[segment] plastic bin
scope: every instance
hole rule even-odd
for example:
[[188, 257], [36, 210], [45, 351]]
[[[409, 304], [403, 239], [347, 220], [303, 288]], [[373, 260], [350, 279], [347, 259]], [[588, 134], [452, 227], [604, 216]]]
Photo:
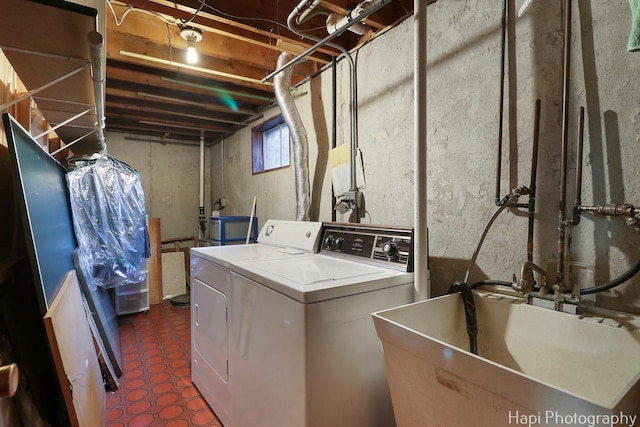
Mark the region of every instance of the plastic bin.
[[[210, 228], [209, 239], [212, 245], [225, 245], [246, 243], [246, 241], [250, 220], [250, 216], [223, 216], [221, 217], [211, 217], [209, 221]], [[256, 243], [258, 234], [258, 218], [254, 216], [252, 226], [252, 232], [250, 238], [250, 243]]]

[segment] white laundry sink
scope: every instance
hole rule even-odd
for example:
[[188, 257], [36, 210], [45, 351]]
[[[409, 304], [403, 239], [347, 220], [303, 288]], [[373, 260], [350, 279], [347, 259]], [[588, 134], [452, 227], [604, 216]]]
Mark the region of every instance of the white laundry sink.
[[398, 427], [431, 426], [613, 426], [640, 426], [640, 334], [638, 317], [625, 313], [616, 313], [611, 317], [577, 316], [523, 304], [519, 298], [474, 292], [478, 323], [478, 356], [470, 353], [462, 300], [459, 294], [448, 295], [372, 314], [383, 348], [388, 379]]

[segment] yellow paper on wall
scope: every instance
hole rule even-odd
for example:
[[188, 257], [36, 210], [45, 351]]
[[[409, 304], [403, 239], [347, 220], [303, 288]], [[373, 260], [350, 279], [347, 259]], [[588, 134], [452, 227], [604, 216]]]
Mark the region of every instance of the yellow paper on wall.
[[[329, 160], [331, 169], [333, 189], [336, 196], [342, 195], [351, 189], [351, 177], [350, 144], [343, 144], [330, 150], [329, 155]], [[356, 153], [356, 182], [358, 190], [365, 188], [365, 183], [364, 174], [360, 150], [358, 149]]]

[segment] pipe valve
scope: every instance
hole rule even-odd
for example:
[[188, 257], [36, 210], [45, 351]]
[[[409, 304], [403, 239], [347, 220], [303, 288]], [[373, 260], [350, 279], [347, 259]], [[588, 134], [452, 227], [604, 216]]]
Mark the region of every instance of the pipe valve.
[[636, 229], [636, 231], [640, 232], [640, 209], [631, 204], [612, 204], [603, 204], [592, 206], [580, 206], [579, 210], [599, 215], [608, 216], [616, 216], [625, 217], [626, 224]]
[[498, 206], [502, 206], [508, 203], [515, 202], [517, 201], [519, 197], [523, 195], [527, 195], [531, 193], [531, 191], [527, 186], [521, 185], [514, 189], [511, 192], [498, 202]]

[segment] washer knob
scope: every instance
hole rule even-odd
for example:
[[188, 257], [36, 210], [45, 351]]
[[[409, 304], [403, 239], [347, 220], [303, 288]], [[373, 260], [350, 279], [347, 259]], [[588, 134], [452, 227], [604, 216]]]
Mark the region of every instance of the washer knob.
[[344, 237], [338, 237], [336, 240], [335, 244], [335, 248], [338, 250], [341, 250], [344, 244]]

